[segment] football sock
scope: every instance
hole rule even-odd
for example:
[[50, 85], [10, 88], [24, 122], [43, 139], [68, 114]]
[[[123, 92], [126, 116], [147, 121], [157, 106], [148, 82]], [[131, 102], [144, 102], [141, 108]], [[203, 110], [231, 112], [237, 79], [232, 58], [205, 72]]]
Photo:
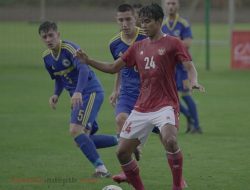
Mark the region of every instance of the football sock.
[[144, 186], [140, 177], [139, 172], [139, 168], [135, 160], [131, 160], [130, 162], [121, 166], [124, 172], [127, 177], [129, 182], [135, 189], [136, 190], [144, 190]]
[[101, 148], [105, 148], [114, 146], [118, 144], [118, 140], [117, 140], [116, 136], [108, 135], [90, 135], [90, 138], [94, 143], [97, 149]]
[[185, 117], [190, 117], [190, 114], [187, 108], [184, 107], [183, 104], [180, 103], [180, 112], [184, 114]]
[[174, 153], [167, 152], [168, 163], [171, 169], [173, 180], [173, 188], [176, 189], [180, 188], [181, 189], [182, 172], [183, 159], [182, 154], [180, 150], [180, 149]]
[[199, 127], [198, 113], [197, 110], [196, 105], [193, 99], [190, 95], [185, 95], [187, 96], [183, 96], [182, 98], [185, 102], [186, 103], [190, 114], [194, 122], [194, 128], [198, 129]]
[[94, 166], [95, 167], [97, 167], [101, 165], [104, 165], [103, 161], [100, 159], [99, 154], [98, 154], [95, 146], [93, 142], [89, 137], [89, 136], [84, 134], [80, 134], [74, 139], [83, 153], [87, 158]]

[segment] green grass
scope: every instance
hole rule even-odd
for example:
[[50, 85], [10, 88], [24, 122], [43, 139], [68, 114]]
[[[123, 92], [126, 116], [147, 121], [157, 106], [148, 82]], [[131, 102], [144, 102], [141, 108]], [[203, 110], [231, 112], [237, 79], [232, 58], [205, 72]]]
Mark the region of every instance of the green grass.
[[[0, 190], [44, 190], [48, 189], [59, 190], [99, 190], [106, 185], [114, 183], [109, 179], [99, 180], [92, 180], [88, 177], [94, 171], [91, 165], [75, 146], [68, 133], [69, 107], [70, 105], [68, 95], [64, 92], [56, 111], [51, 110], [48, 105], [48, 99], [52, 92], [53, 84], [42, 65], [41, 55], [44, 47], [40, 42], [36, 24], [2, 22], [0, 40], [0, 85], [1, 89], [0, 98], [0, 119], [1, 123], [0, 142], [0, 161], [1, 165]], [[250, 78], [249, 71], [236, 71], [230, 70], [230, 46], [212, 46], [211, 53], [211, 71], [205, 71], [205, 61], [204, 46], [193, 46], [192, 53], [198, 69], [200, 81], [206, 88], [206, 94], [193, 93], [199, 110], [201, 124], [204, 130], [204, 135], [184, 135], [185, 121], [181, 116], [181, 126], [179, 136], [179, 143], [183, 150], [185, 158], [184, 165], [184, 173], [191, 190], [238, 190], [249, 189], [250, 164], [249, 160], [250, 150], [249, 136], [250, 130], [249, 126], [250, 102], [249, 96], [250, 92], [249, 84]], [[103, 60], [112, 60], [108, 47], [108, 43], [111, 38], [118, 30], [115, 24], [107, 23], [60, 23], [61, 32], [64, 39], [69, 39], [79, 44], [93, 57]], [[170, 189], [171, 183], [171, 178], [163, 149], [156, 135], [151, 135], [143, 151], [143, 158], [140, 162], [141, 172], [147, 190], [164, 189]], [[108, 96], [111, 92], [114, 76], [97, 72], [104, 86], [106, 93], [106, 98], [99, 115], [100, 133], [115, 134], [115, 127], [113, 110], [108, 102]], [[120, 172], [119, 165], [115, 155], [115, 148], [100, 150], [101, 156], [112, 173]], [[221, 25], [211, 25], [211, 40], [229, 40], [227, 32], [227, 26]], [[202, 25], [193, 25], [195, 39], [204, 40], [204, 30]], [[56, 178], [72, 180], [64, 184], [59, 181], [52, 181]], [[125, 190], [132, 189], [126, 183], [120, 186]], [[238, 28], [247, 28], [243, 24]]]

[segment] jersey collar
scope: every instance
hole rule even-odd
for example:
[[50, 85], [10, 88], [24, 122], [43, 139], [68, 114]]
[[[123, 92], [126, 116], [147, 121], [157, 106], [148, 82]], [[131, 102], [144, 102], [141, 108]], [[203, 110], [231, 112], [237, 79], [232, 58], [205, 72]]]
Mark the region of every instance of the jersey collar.
[[59, 50], [57, 56], [55, 57], [51, 49], [51, 54], [54, 60], [57, 61], [58, 61], [59, 58], [61, 53], [61, 48], [62, 42], [60, 39]]
[[120, 35], [122, 41], [129, 46], [133, 44], [137, 38], [139, 33], [139, 29], [140, 30], [137, 26], [136, 29], [136, 33], [133, 39], [129, 42], [127, 42], [125, 38], [122, 36], [124, 35], [122, 31]]
[[166, 18], [166, 24], [168, 28], [168, 29], [172, 31], [175, 27], [179, 19], [179, 14], [176, 14], [176, 16], [172, 25], [171, 27], [169, 17]]

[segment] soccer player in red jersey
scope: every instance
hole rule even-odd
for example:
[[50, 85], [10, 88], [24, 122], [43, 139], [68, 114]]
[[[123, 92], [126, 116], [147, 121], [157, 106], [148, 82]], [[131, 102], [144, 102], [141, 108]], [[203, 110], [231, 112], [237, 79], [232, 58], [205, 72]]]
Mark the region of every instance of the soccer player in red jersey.
[[120, 137], [121, 137], [117, 150], [117, 156], [122, 168], [128, 179], [128, 182], [137, 190], [143, 190], [145, 189], [139, 173], [139, 168], [135, 160], [132, 159], [132, 154], [139, 144], [144, 144], [148, 136], [151, 132], [154, 126], [158, 127], [160, 131], [162, 142], [166, 150], [167, 154], [168, 163], [171, 169], [173, 180], [172, 190], [182, 190], [182, 164], [183, 160], [181, 151], [178, 145], [177, 140], [179, 104], [175, 80], [175, 67], [177, 63], [182, 62], [188, 73], [191, 88], [195, 88], [204, 91], [204, 88], [198, 83], [196, 70], [188, 53], [182, 42], [177, 38], [162, 34], [161, 28], [164, 15], [162, 8], [157, 4], [152, 4], [142, 8], [139, 13], [141, 21], [141, 26], [148, 36], [148, 38], [135, 43], [118, 59], [113, 64], [109, 64], [91, 59], [81, 50], [77, 51], [76, 56], [84, 62], [104, 72], [111, 73], [115, 73], [125, 66], [130, 67], [137, 66], [141, 82], [140, 93], [133, 110], [124, 124]]

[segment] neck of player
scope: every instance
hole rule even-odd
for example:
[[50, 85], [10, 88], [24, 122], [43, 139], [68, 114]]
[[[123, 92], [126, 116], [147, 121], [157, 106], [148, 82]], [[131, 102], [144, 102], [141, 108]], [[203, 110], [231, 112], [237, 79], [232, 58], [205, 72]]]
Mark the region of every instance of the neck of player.
[[124, 34], [123, 32], [123, 36], [124, 40], [126, 40], [127, 43], [131, 43], [131, 41], [135, 38], [137, 29], [136, 30], [136, 26], [130, 34]]
[[177, 15], [177, 13], [173, 13], [175, 14], [170, 14], [168, 15], [169, 19], [169, 20], [174, 21], [176, 19]]

